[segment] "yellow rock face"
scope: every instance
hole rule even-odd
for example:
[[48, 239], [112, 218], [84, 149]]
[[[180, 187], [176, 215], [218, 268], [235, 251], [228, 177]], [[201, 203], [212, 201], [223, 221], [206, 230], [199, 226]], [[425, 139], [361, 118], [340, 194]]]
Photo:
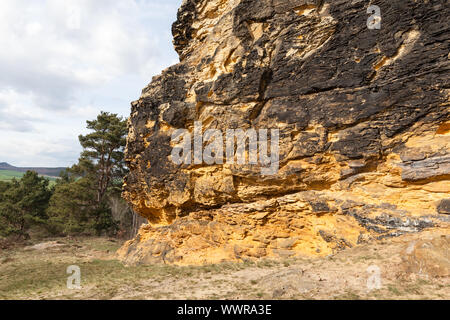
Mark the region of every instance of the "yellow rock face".
[[[421, 19], [405, 17], [402, 10], [392, 10], [383, 14], [383, 25], [393, 26], [379, 31], [367, 29], [360, 2], [347, 1], [337, 4], [331, 1], [270, 0], [185, 0], [173, 28], [175, 48], [180, 55], [180, 63], [165, 70], [144, 89], [141, 98], [133, 103], [126, 156], [130, 169], [122, 195], [138, 213], [149, 220], [136, 238], [128, 242], [118, 253], [127, 263], [154, 263], [201, 264], [267, 257], [324, 256], [365, 242], [386, 239], [439, 226], [445, 229], [450, 220], [450, 108], [448, 84], [448, 49], [433, 31], [438, 23], [446, 23], [448, 9], [438, 5], [432, 8], [421, 2], [405, 2], [406, 10], [429, 13]], [[261, 174], [261, 164], [213, 163], [174, 163], [171, 152], [175, 145], [171, 136], [180, 128], [193, 135], [198, 122], [202, 123], [201, 134], [211, 129], [225, 133], [229, 129], [279, 130], [279, 170], [272, 175]], [[389, 8], [389, 1], [383, 0], [382, 4]], [[252, 156], [245, 150], [246, 159]]]
[[[406, 232], [415, 232], [430, 227], [447, 225], [449, 220], [444, 216], [436, 215], [437, 205], [450, 194], [450, 184], [448, 180], [438, 180], [435, 176], [407, 182], [402, 177], [409, 168], [401, 159], [407, 157], [425, 159], [440, 150], [450, 150], [450, 136], [440, 133], [430, 132], [417, 136], [404, 137], [406, 149], [399, 153], [391, 152], [382, 163], [368, 171], [340, 180], [340, 172], [361, 167], [363, 163], [356, 161], [315, 164], [305, 162], [289, 163], [279, 171], [284, 174], [294, 167], [300, 167], [306, 174], [315, 173], [314, 190], [295, 192], [290, 195], [243, 203], [225, 205], [218, 209], [198, 210], [178, 218], [176, 213], [165, 213], [164, 216], [172, 216], [173, 220], [146, 225], [141, 230], [137, 238], [127, 243], [118, 253], [127, 263], [153, 263], [162, 262], [193, 265], [266, 257], [317, 256], [327, 256], [337, 251], [369, 241], [388, 237]], [[194, 196], [197, 203], [207, 206], [214, 206], [223, 201], [222, 197], [236, 193], [240, 198], [249, 199], [257, 193], [263, 198], [263, 191], [270, 194], [289, 189], [311, 188], [306, 184], [288, 185], [274, 185], [269, 183], [265, 186], [250, 185], [249, 181], [235, 182], [232, 175], [218, 169], [210, 170], [196, 171], [199, 177], [195, 182]], [[187, 194], [178, 194], [179, 200], [167, 199], [173, 203], [186, 201]], [[148, 214], [160, 214], [156, 211]]]

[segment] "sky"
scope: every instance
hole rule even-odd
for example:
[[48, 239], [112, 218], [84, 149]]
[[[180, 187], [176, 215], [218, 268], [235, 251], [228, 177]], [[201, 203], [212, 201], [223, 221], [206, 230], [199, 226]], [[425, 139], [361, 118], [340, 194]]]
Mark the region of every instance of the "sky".
[[16, 166], [67, 167], [77, 162], [81, 149], [78, 140], [78, 135], [87, 133], [86, 120], [94, 120], [101, 110], [128, 117], [130, 112], [130, 102], [138, 99], [143, 88], [162, 70], [180, 61], [172, 45], [171, 25], [176, 19], [176, 13], [183, 0], [0, 0], [0, 162], [7, 162]]

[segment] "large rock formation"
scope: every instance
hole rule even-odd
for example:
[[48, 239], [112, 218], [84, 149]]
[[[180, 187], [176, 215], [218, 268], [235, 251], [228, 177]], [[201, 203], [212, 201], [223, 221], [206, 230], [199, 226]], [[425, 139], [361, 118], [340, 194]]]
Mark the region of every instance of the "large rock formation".
[[[144, 89], [141, 98], [132, 104], [127, 156], [131, 171], [126, 180], [124, 195], [136, 211], [150, 220], [137, 236], [120, 250], [120, 256], [128, 263], [155, 263], [199, 264], [251, 258], [302, 255], [324, 255], [371, 240], [390, 237], [431, 227], [448, 227], [450, 188], [450, 76], [450, 31], [448, 21], [450, 10], [447, 1], [362, 0], [184, 0], [173, 27], [174, 43], [181, 62], [165, 70]], [[204, 130], [217, 129], [225, 133], [227, 129], [279, 129], [279, 170], [274, 174], [262, 174], [263, 164], [197, 163], [176, 165], [171, 154], [174, 147], [172, 136], [177, 129], [186, 129], [193, 134], [195, 125], [201, 122]], [[381, 29], [373, 29], [368, 21], [375, 23], [367, 12], [370, 4], [381, 8]]]

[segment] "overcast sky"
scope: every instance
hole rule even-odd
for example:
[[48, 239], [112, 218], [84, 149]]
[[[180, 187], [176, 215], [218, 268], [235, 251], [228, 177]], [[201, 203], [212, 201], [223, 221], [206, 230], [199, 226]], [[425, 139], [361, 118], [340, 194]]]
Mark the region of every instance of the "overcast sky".
[[177, 10], [183, 0], [0, 0], [0, 162], [7, 162], [16, 166], [70, 166], [76, 162], [81, 151], [78, 141], [78, 135], [85, 132], [86, 120], [94, 119], [101, 110], [116, 113], [128, 118], [130, 110], [130, 102], [139, 98], [142, 89], [150, 82], [152, 77], [167, 67], [178, 62], [178, 57], [172, 46], [171, 24], [175, 21]]

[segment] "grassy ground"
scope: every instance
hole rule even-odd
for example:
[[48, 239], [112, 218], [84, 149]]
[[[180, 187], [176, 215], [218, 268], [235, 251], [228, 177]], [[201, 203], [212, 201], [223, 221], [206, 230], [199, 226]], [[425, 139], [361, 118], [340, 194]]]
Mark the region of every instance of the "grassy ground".
[[[165, 265], [141, 266], [125, 266], [115, 259], [115, 251], [123, 244], [115, 239], [96, 238], [66, 239], [54, 239], [53, 246], [45, 249], [18, 248], [0, 252], [0, 299], [446, 299], [450, 298], [450, 280], [446, 278], [433, 278], [404, 273], [398, 258], [411, 238], [389, 243], [381, 243], [350, 249], [327, 258], [317, 259], [295, 259], [275, 261], [265, 260], [254, 262], [248, 261], [238, 264], [228, 263], [197, 267], [181, 267]], [[369, 291], [366, 284], [368, 276], [365, 271], [369, 265], [378, 265], [382, 270], [382, 287], [378, 290]], [[71, 265], [78, 265], [81, 270], [81, 290], [67, 290], [67, 267]]]
[[25, 174], [24, 173], [16, 171], [4, 170], [0, 170], [0, 181], [9, 181], [15, 178], [18, 179], [23, 178], [21, 177]]
[[[25, 173], [16, 171], [4, 170], [0, 170], [0, 181], [10, 181], [14, 179], [21, 179]], [[50, 180], [50, 186], [51, 186], [57, 183], [56, 182], [57, 178], [53, 177], [45, 177]]]

